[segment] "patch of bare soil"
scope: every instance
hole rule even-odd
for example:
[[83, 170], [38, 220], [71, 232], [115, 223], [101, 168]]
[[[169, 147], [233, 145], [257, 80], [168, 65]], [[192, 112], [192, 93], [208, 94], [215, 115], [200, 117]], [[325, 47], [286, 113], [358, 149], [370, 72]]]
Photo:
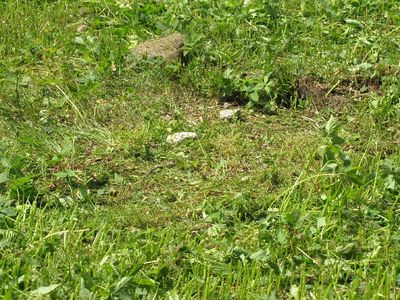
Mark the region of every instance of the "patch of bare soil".
[[371, 92], [379, 92], [381, 84], [379, 79], [360, 78], [348, 79], [342, 79], [333, 84], [320, 81], [312, 77], [304, 77], [297, 80], [296, 87], [297, 92], [300, 99], [308, 101], [310, 106], [310, 109], [314, 111], [319, 111], [330, 110], [340, 114], [344, 112], [352, 106], [364, 95]]
[[182, 58], [182, 49], [184, 42], [184, 36], [180, 33], [174, 33], [163, 37], [150, 40], [144, 42], [138, 45], [134, 50], [135, 55], [139, 56], [152, 57], [160, 57], [167, 60], [180, 59]]

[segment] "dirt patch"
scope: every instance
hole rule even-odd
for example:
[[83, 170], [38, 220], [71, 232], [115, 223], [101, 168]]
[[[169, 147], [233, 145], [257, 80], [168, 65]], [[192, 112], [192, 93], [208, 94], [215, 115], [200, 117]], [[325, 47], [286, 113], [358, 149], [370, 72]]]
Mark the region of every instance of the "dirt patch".
[[334, 83], [327, 83], [312, 77], [304, 77], [296, 80], [296, 89], [299, 99], [309, 102], [310, 108], [317, 111], [332, 110], [338, 113], [342, 113], [364, 95], [371, 92], [379, 92], [381, 84], [381, 80], [377, 79], [363, 78], [362, 77], [350, 79], [340, 79]]
[[143, 42], [137, 46], [134, 50], [134, 54], [138, 56], [153, 57], [160, 57], [167, 60], [180, 59], [182, 58], [182, 54], [183, 52], [182, 48], [184, 43], [184, 36], [180, 33], [173, 33], [173, 34]]

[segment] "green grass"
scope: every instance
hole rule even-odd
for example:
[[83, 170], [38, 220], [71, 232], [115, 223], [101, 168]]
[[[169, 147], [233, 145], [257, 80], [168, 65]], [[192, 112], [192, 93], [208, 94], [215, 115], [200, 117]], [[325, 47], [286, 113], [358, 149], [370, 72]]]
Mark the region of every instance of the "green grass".
[[[158, 299], [397, 299], [400, 295], [400, 202], [400, 115], [399, 46], [400, 31], [399, 4], [393, 0], [266, 1], [254, 0], [246, 7], [241, 1], [155, 1], [67, 0], [39, 1], [8, 0], [0, 2], [0, 246], [0, 298], [5, 299]], [[132, 49], [140, 42], [176, 31], [185, 34], [185, 63], [135, 59]], [[225, 122], [218, 119], [221, 101], [233, 99], [243, 103], [241, 120]], [[167, 135], [179, 131], [195, 131], [200, 138], [177, 145], [165, 143]], [[78, 34], [77, 29], [82, 24], [89, 26], [87, 31]]]

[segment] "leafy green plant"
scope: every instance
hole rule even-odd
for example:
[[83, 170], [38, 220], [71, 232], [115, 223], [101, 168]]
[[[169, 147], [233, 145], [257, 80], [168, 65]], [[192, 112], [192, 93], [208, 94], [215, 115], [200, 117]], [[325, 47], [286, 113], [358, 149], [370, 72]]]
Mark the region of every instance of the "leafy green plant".
[[25, 166], [25, 160], [21, 157], [16, 157], [12, 160], [5, 158], [1, 158], [1, 164], [4, 171], [0, 175], [0, 184], [4, 185], [4, 190], [8, 195], [9, 198], [13, 200], [18, 200], [22, 202], [29, 201], [33, 201], [39, 195], [34, 185], [33, 180], [38, 176], [31, 174], [28, 175], [24, 174], [23, 169]]
[[396, 165], [394, 161], [391, 159], [385, 159], [385, 160], [382, 167], [382, 173], [381, 175], [384, 180], [385, 184], [384, 184], [386, 189], [394, 193], [400, 194], [400, 166]]
[[[2, 196], [0, 196], [0, 229], [4, 229], [10, 226], [12, 226], [12, 222], [9, 221], [16, 217], [18, 212], [15, 208], [13, 201], [7, 200]], [[0, 249], [2, 248], [1, 241], [0, 243]]]
[[187, 63], [191, 58], [192, 58], [199, 54], [199, 50], [201, 46], [200, 42], [204, 39], [204, 35], [198, 34], [196, 33], [192, 33], [187, 36], [186, 36], [184, 45], [183, 50], [183, 55]]
[[277, 105], [281, 105], [285, 106], [290, 105], [290, 98], [295, 96], [289, 85], [279, 81], [278, 78], [273, 77], [275, 72], [271, 71], [265, 74], [263, 73], [250, 74], [244, 73], [236, 73], [232, 68], [227, 68], [222, 75], [220, 75], [215, 78], [214, 85], [216, 92], [223, 100], [230, 101], [238, 101], [241, 103], [247, 103], [252, 107], [260, 109], [266, 112], [272, 112]]
[[327, 145], [323, 146], [323, 170], [327, 172], [338, 172], [350, 167], [352, 163], [350, 156], [345, 153], [342, 147], [345, 141], [342, 137], [340, 137], [341, 126], [335, 118], [332, 115], [325, 126], [325, 134], [328, 139], [330, 143]]

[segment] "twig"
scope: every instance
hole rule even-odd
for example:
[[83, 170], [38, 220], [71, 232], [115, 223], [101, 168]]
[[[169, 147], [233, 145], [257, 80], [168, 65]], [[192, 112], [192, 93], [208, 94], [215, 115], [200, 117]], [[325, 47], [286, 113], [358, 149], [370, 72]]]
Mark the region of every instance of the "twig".
[[313, 119], [306, 116], [302, 116], [302, 118], [315, 124], [315, 125], [318, 129], [322, 129], [321, 128], [318, 123], [318, 122]]
[[61, 88], [59, 85], [56, 85], [56, 87], [62, 94], [67, 100], [70, 104], [72, 107], [76, 112], [82, 121], [84, 121], [84, 118], [82, 114], [76, 105], [70, 98]]
[[333, 85], [333, 86], [325, 95], [326, 98], [340, 83], [340, 81], [339, 79], [335, 85]]

